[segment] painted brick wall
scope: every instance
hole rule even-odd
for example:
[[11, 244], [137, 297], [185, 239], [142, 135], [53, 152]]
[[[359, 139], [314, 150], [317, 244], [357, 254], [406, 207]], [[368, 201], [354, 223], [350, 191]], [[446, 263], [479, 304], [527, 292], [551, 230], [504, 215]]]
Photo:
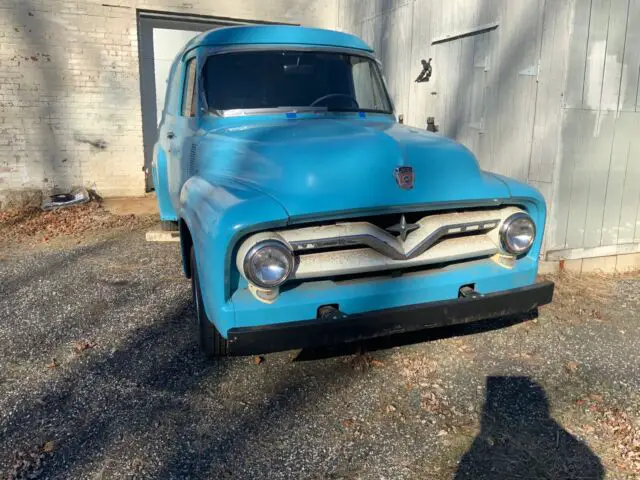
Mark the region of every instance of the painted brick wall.
[[11, 193], [32, 190], [62, 190], [80, 184], [93, 188], [102, 196], [139, 195], [144, 192], [142, 124], [138, 67], [137, 9], [253, 20], [294, 23], [331, 28], [337, 23], [337, 0], [331, 0], [77, 0], [0, 0], [0, 206]]

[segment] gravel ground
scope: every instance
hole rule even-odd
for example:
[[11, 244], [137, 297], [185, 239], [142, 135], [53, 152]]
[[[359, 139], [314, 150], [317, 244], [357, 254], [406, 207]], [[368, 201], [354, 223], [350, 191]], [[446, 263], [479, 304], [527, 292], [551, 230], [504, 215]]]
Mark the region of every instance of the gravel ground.
[[177, 244], [145, 244], [143, 231], [112, 231], [80, 243], [0, 250], [0, 478], [170, 478], [309, 479], [584, 478], [640, 478], [640, 277], [555, 278], [559, 285], [554, 305], [542, 308], [538, 318], [513, 318], [335, 348], [208, 361], [201, 356], [196, 343], [189, 282], [181, 276]]

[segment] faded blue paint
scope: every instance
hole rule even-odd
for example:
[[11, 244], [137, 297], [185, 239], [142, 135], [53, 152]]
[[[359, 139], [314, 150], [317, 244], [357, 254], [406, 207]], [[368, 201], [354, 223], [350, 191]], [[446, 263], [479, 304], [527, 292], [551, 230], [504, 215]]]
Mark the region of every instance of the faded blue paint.
[[[164, 219], [182, 218], [191, 232], [201, 281], [205, 311], [224, 337], [232, 327], [262, 325], [314, 318], [319, 305], [337, 303], [348, 314], [439, 300], [457, 298], [459, 286], [474, 282], [482, 293], [491, 293], [534, 283], [546, 212], [542, 196], [529, 186], [481, 170], [474, 156], [465, 147], [438, 135], [397, 124], [392, 115], [352, 113], [299, 113], [294, 116], [285, 113], [232, 117], [202, 116], [190, 118], [180, 116], [180, 100], [171, 111], [165, 112], [156, 144], [153, 176]], [[235, 268], [235, 254], [240, 240], [250, 233], [323, 218], [338, 219], [365, 214], [478, 206], [518, 205], [528, 210], [539, 228], [533, 249], [510, 270], [487, 260], [454, 265], [435, 271], [408, 274], [399, 278], [351, 282], [316, 281], [285, 289], [271, 306], [255, 300]], [[191, 43], [185, 59], [197, 56], [216, 42], [245, 42], [260, 37], [267, 43], [287, 39], [295, 44], [316, 44], [365, 49], [349, 36], [296, 27], [242, 27], [226, 33], [208, 32]], [[411, 165], [415, 173], [415, 187], [411, 190], [399, 189], [393, 175], [395, 167]], [[172, 82], [168, 95], [181, 95], [183, 80]]]
[[276, 25], [267, 25], [263, 26], [239, 26], [222, 28], [205, 32], [195, 37], [186, 44], [184, 52], [201, 47], [234, 46], [249, 45], [253, 46], [268, 45], [294, 45], [323, 46], [354, 49], [372, 52], [372, 48], [359, 38], [346, 33], [323, 29]]
[[152, 163], [152, 178], [159, 208], [160, 216], [163, 220], [170, 221], [177, 221], [178, 219], [177, 215], [172, 205], [168, 189], [167, 166], [167, 157], [165, 151], [156, 147], [154, 153], [154, 160]]
[[329, 304], [339, 304], [340, 310], [347, 314], [353, 314], [409, 305], [457, 298], [460, 286], [474, 282], [478, 291], [484, 293], [491, 293], [529, 285], [535, 282], [537, 270], [537, 260], [527, 257], [517, 262], [517, 267], [511, 270], [499, 266], [491, 260], [482, 260], [449, 266], [441, 269], [406, 275], [400, 277], [379, 279], [367, 281], [337, 283], [330, 281], [308, 282], [294, 289], [282, 292], [275, 303], [266, 305], [256, 299], [245, 289], [237, 290], [228, 306], [233, 306], [234, 316], [226, 308], [218, 318], [224, 330], [220, 332], [226, 335], [227, 326], [245, 327], [249, 326], [281, 323], [300, 320], [311, 320], [316, 318], [318, 306]]

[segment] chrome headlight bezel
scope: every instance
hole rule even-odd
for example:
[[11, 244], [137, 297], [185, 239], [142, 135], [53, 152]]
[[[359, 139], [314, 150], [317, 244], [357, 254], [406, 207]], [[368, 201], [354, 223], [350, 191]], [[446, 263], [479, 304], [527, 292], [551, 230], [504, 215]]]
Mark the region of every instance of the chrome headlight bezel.
[[[524, 212], [517, 212], [506, 218], [502, 223], [500, 227], [500, 240], [502, 248], [508, 253], [513, 255], [520, 256], [527, 254], [531, 249], [535, 241], [537, 233], [536, 225], [531, 216]], [[521, 220], [525, 220], [530, 223], [532, 231], [531, 239], [525, 248], [519, 248], [514, 245], [509, 235], [510, 233], [510, 229], [514, 226], [515, 222]]]
[[[276, 288], [285, 283], [292, 273], [294, 268], [295, 260], [293, 253], [287, 244], [274, 239], [267, 239], [257, 243], [250, 248], [244, 257], [243, 262], [243, 271], [244, 275], [248, 281], [260, 288], [267, 289], [271, 289]], [[286, 256], [288, 263], [284, 273], [283, 277], [276, 281], [272, 282], [265, 282], [259, 279], [253, 268], [252, 261], [256, 254], [266, 248], [276, 249]]]

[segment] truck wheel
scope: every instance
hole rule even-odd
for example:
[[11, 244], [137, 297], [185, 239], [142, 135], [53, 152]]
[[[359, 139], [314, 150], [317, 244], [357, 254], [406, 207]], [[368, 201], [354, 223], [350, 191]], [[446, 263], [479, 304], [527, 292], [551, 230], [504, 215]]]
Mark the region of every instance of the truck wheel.
[[205, 354], [209, 357], [222, 357], [228, 355], [228, 341], [218, 331], [214, 324], [208, 318], [203, 306], [202, 297], [199, 281], [199, 276], [195, 259], [194, 250], [192, 246], [190, 253], [192, 291], [194, 306], [199, 333], [200, 345]]

